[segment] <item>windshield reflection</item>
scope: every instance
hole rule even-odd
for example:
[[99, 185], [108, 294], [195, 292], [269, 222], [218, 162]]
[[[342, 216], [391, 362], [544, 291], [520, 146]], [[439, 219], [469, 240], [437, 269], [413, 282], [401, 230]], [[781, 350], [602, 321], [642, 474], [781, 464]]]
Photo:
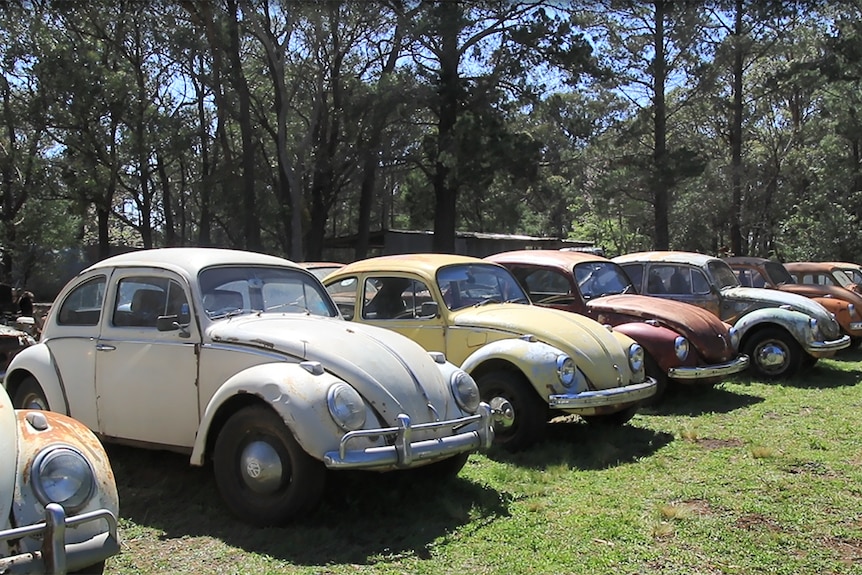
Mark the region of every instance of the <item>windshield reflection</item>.
[[575, 266], [574, 273], [580, 292], [585, 300], [596, 298], [607, 295], [629, 293], [635, 293], [634, 287], [631, 283], [628, 276], [619, 265], [613, 262], [585, 262]]
[[459, 264], [441, 268], [437, 273], [437, 284], [443, 296], [445, 305], [451, 310], [456, 310], [475, 305], [510, 302], [529, 303], [528, 298], [516, 280], [508, 270], [499, 266], [488, 264]]

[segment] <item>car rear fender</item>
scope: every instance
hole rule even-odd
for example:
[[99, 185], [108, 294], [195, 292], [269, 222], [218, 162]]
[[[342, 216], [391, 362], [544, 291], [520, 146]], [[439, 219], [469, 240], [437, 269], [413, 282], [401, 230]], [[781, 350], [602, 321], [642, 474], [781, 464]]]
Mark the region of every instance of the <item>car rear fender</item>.
[[543, 398], [547, 398], [549, 394], [560, 393], [564, 391], [557, 374], [557, 358], [562, 355], [569, 357], [574, 361], [576, 358], [551, 345], [529, 339], [526, 335], [522, 338], [503, 339], [492, 342], [484, 346], [466, 358], [461, 367], [466, 372], [472, 374], [480, 370], [483, 364], [494, 361], [505, 361], [517, 368], [530, 382]]
[[[337, 448], [340, 437], [344, 432], [334, 423], [327, 406], [327, 393], [331, 385], [343, 381], [324, 370], [315, 371], [316, 362], [305, 362], [301, 364], [281, 362], [254, 366], [236, 374], [226, 381], [212, 397], [206, 407], [198, 430], [190, 459], [191, 465], [202, 465], [224, 422], [237, 410], [252, 403], [262, 403], [268, 405], [279, 414], [304, 450], [316, 459], [322, 459], [324, 453]], [[377, 421], [370, 407], [367, 405], [366, 421]]]
[[[10, 364], [3, 384], [9, 392], [10, 397], [14, 397], [18, 387], [25, 378], [31, 376], [37, 380], [47, 400], [49, 408], [53, 411], [69, 415], [69, 406], [64, 388], [49, 348], [43, 344], [38, 344], [24, 349], [15, 356]], [[28, 368], [18, 367], [24, 365]]]
[[734, 326], [739, 331], [741, 343], [745, 341], [749, 332], [753, 329], [769, 325], [779, 326], [789, 332], [802, 346], [815, 338], [810, 327], [810, 316], [797, 311], [780, 308], [760, 308], [748, 313], [738, 320]]

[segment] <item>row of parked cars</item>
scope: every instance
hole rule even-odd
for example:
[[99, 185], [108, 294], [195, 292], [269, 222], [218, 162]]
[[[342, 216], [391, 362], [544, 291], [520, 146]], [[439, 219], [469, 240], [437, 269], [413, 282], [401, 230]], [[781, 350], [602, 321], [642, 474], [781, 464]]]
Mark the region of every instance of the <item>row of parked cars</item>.
[[24, 572], [44, 567], [55, 573], [100, 564], [117, 549], [116, 521], [118, 502], [109, 463], [98, 439], [187, 453], [192, 466], [211, 462], [217, 487], [229, 511], [255, 525], [278, 525], [305, 513], [320, 501], [328, 472], [349, 469], [384, 471], [418, 468], [435, 476], [457, 475], [470, 453], [496, 445], [522, 450], [540, 440], [550, 417], [575, 413], [591, 425], [622, 425], [644, 404], [658, 402], [670, 385], [713, 385], [732, 374], [752, 368], [762, 377], [785, 377], [850, 345], [862, 332], [857, 305], [848, 299], [842, 310], [823, 307], [840, 299], [836, 294], [740, 287], [741, 276], [755, 286], [754, 270], [703, 255], [674, 252], [632, 254], [613, 260], [579, 252], [551, 251], [510, 252], [481, 259], [436, 253], [373, 258], [346, 265], [298, 264], [267, 255], [225, 249], [171, 248], [134, 252], [106, 259], [81, 272], [60, 292], [45, 321], [40, 341], [17, 352], [9, 363], [0, 400], [1, 453], [19, 453], [16, 464], [0, 472], [0, 572]]

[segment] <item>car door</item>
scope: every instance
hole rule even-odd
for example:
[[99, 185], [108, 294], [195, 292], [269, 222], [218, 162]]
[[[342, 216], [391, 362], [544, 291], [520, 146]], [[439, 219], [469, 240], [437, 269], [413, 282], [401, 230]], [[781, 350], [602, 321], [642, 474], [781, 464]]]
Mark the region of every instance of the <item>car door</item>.
[[372, 275], [363, 277], [363, 285], [359, 302], [361, 306], [360, 313], [362, 321], [398, 332], [416, 342], [428, 351], [438, 351], [447, 354], [444, 325], [444, 319], [441, 312], [441, 304], [436, 298], [435, 292], [424, 282], [418, 278], [390, 274]]
[[199, 420], [197, 373], [197, 346], [201, 340], [194, 321], [184, 329], [159, 331], [156, 326], [158, 316], [168, 315], [189, 316], [189, 293], [179, 278], [165, 271], [156, 269], [116, 270], [112, 277], [96, 353], [96, 366], [95, 370], [99, 431], [106, 436], [174, 447], [190, 448], [193, 444]]
[[[107, 282], [106, 271], [82, 277], [56, 304], [56, 313], [52, 313], [48, 321], [52, 322], [50, 339], [44, 341], [49, 350], [60, 380], [64, 397], [68, 403], [68, 413], [93, 430], [98, 429], [95, 382], [96, 345], [99, 335]], [[50, 405], [52, 410], [65, 412], [65, 406]]]

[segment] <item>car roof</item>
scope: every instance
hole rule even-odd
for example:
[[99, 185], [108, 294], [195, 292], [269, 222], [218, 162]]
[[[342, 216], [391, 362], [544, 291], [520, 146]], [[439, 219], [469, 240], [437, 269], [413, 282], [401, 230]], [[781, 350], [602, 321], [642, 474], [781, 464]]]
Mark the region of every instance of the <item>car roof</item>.
[[611, 260], [620, 264], [638, 262], [662, 262], [687, 264], [704, 267], [708, 262], [719, 259], [713, 256], [693, 252], [679, 251], [644, 251], [642, 252], [631, 253], [616, 257]]
[[499, 253], [487, 257], [485, 261], [491, 261], [499, 263], [519, 263], [524, 262], [549, 267], [560, 267], [568, 269], [579, 263], [600, 261], [605, 262], [611, 261], [607, 258], [586, 252], [551, 250], [519, 250]]
[[833, 262], [809, 262], [799, 261], [797, 262], [784, 263], [786, 268], [791, 271], [802, 271], [825, 272], [829, 272], [836, 268], [842, 267]]
[[291, 261], [271, 255], [248, 251], [218, 248], [170, 247], [128, 252], [107, 258], [90, 266], [85, 271], [111, 267], [165, 267], [185, 272], [191, 277], [197, 275], [200, 270], [214, 265], [235, 264], [299, 267]]
[[357, 261], [346, 265], [336, 272], [340, 274], [353, 273], [382, 272], [400, 272], [411, 271], [433, 277], [440, 267], [453, 264], [472, 264], [499, 265], [492, 262], [469, 256], [432, 253], [415, 253], [413, 254], [403, 254], [380, 256]]

